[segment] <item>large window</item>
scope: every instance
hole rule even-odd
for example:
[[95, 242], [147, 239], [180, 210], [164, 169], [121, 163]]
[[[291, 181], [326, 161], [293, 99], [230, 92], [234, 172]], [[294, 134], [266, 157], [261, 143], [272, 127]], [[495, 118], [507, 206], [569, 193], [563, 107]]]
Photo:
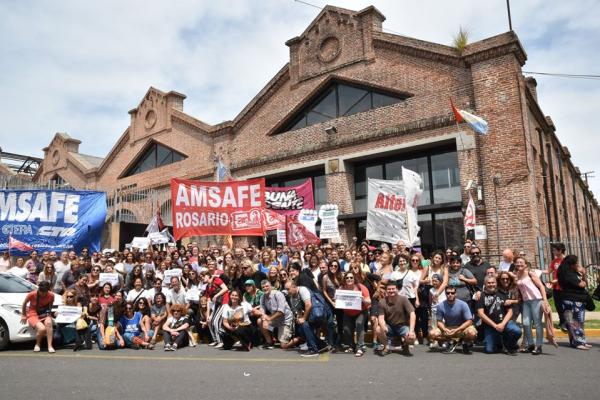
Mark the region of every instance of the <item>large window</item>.
[[123, 176], [130, 176], [153, 169], [180, 161], [186, 158], [184, 155], [157, 143], [153, 142], [138, 158], [132, 167], [131, 166]]
[[279, 133], [299, 129], [339, 117], [347, 116], [377, 108], [394, 104], [405, 100], [407, 96], [402, 96], [395, 94], [385, 93], [369, 88], [362, 87], [335, 82], [329, 86], [304, 108], [293, 117], [279, 131]]
[[317, 208], [324, 204], [327, 204], [327, 194], [324, 171], [323, 169], [311, 171], [288, 176], [269, 178], [266, 179], [266, 185], [272, 187], [283, 187], [296, 186], [305, 182], [307, 178], [312, 178], [314, 200], [315, 202], [315, 207]]
[[[418, 205], [418, 222], [421, 228], [419, 235], [423, 250], [428, 254], [433, 250], [450, 247], [461, 246], [463, 239], [463, 222], [461, 208], [460, 182], [457, 153], [453, 147], [446, 147], [438, 149], [420, 152], [412, 152], [391, 157], [355, 164], [354, 168], [355, 190], [355, 213], [361, 214], [366, 213], [368, 192], [367, 183], [368, 178], [392, 180], [402, 180], [402, 166], [420, 174], [423, 182], [424, 190]], [[364, 238], [366, 233], [366, 220], [361, 218], [358, 222], [358, 235], [360, 239]]]

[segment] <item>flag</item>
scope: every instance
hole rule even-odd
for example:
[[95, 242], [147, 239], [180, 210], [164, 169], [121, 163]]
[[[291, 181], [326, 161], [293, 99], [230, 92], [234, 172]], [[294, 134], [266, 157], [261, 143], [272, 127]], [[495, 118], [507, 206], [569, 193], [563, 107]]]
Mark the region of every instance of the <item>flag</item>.
[[153, 233], [161, 232], [166, 227], [163, 222], [162, 219], [160, 208], [157, 202], [157, 210], [155, 216], [154, 216], [145, 230], [148, 234]]
[[476, 208], [473, 200], [471, 195], [469, 193], [469, 199], [465, 213], [465, 217], [464, 222], [465, 233], [470, 230], [471, 230], [475, 229], [476, 223]]
[[9, 237], [9, 249], [16, 249], [24, 252], [33, 250], [33, 247], [23, 242], [13, 238], [10, 234]]
[[463, 110], [457, 109], [454, 105], [451, 98], [451, 105], [454, 116], [457, 122], [467, 122], [472, 129], [476, 132], [482, 134], [487, 134], [488, 130], [488, 123], [482, 118]]
[[[216, 174], [217, 182], [222, 182], [227, 180], [228, 175], [228, 171], [220, 156], [215, 155], [216, 167]], [[232, 235], [224, 235], [224, 240], [230, 249], [233, 249], [233, 240]]]

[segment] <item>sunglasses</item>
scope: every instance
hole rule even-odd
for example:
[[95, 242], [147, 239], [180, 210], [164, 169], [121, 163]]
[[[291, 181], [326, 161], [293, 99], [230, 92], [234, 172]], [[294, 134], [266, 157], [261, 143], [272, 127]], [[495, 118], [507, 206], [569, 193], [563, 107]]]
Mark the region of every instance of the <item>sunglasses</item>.
[[478, 252], [473, 252], [470, 254], [475, 255], [479, 255], [482, 253]]
[[354, 277], [347, 277], [344, 279], [349, 280], [354, 280]]
[[500, 278], [501, 281], [508, 281], [511, 279], [507, 278]]
[[456, 295], [456, 292], [446, 292], [446, 295], [454, 295], [452, 296]]
[[126, 306], [126, 310], [133, 310], [133, 307], [128, 306], [127, 308]]
[[412, 262], [418, 262], [421, 260], [417, 259], [411, 259]]
[[68, 296], [65, 297], [67, 298], [74, 298], [74, 296], [72, 295]]

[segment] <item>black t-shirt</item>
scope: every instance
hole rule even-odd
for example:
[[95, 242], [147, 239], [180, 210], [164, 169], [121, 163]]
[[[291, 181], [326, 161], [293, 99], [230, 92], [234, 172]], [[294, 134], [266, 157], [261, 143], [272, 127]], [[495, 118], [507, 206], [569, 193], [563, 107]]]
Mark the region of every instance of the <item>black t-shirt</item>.
[[490, 267], [489, 263], [484, 261], [479, 265], [475, 265], [470, 262], [465, 264], [464, 268], [470, 271], [477, 280], [477, 286], [481, 291], [484, 286], [484, 281], [486, 274], [486, 270]]
[[501, 293], [497, 292], [490, 294], [483, 292], [477, 302], [477, 309], [483, 309], [485, 314], [495, 323], [501, 323], [506, 315], [507, 307], [505, 306], [506, 296]]

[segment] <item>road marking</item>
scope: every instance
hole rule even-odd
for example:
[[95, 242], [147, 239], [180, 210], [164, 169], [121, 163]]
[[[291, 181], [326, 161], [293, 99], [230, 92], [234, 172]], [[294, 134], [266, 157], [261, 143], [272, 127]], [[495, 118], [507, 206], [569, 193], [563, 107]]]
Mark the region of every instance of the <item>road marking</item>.
[[37, 354], [15, 353], [0, 353], [0, 358], [46, 358], [50, 359], [59, 358], [84, 359], [117, 360], [147, 360], [170, 361], [204, 361], [227, 362], [260, 362], [291, 363], [300, 363], [329, 362], [329, 353], [322, 354], [317, 358], [312, 359], [298, 358], [289, 359], [279, 358], [257, 358], [259, 357], [245, 358], [207, 357], [191, 357], [177, 356], [173, 357], [121, 355], [73, 354]]

